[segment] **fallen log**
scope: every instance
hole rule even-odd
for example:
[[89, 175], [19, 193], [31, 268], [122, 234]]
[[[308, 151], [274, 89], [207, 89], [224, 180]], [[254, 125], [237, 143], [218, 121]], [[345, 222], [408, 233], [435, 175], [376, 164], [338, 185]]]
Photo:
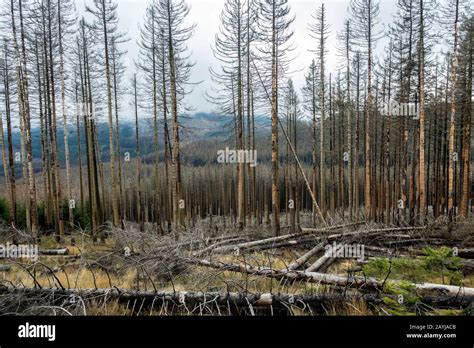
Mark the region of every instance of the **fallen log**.
[[[331, 240], [336, 239], [342, 237], [356, 237], [360, 236], [369, 235], [372, 237], [383, 234], [384, 235], [388, 232], [396, 231], [396, 229], [390, 228], [386, 229], [382, 229], [366, 230], [358, 231], [343, 233], [334, 234], [327, 236], [328, 240]], [[416, 227], [412, 228], [409, 228], [409, 230], [424, 230], [427, 228], [425, 227]], [[403, 228], [404, 231], [407, 228]]]
[[[288, 234], [286, 235], [259, 240], [245, 243], [241, 243], [229, 246], [226, 246], [214, 249], [214, 252], [218, 253], [222, 253], [239, 249], [247, 249], [252, 248], [258, 246], [270, 244], [289, 240], [293, 239], [297, 239], [311, 235], [324, 232], [332, 231], [343, 228], [359, 224], [363, 224], [363, 222], [359, 223], [339, 225], [335, 226], [331, 226], [323, 229], [303, 228], [301, 233]], [[342, 236], [346, 234], [338, 234]], [[315, 238], [319, 238], [316, 235]]]
[[206, 247], [206, 248], [193, 252], [193, 256], [198, 257], [209, 252], [211, 252], [218, 247], [224, 245], [234, 242], [238, 242], [246, 239], [242, 238], [233, 238], [235, 239], [222, 240], [224, 241], [217, 242]]
[[208, 305], [248, 307], [282, 307], [295, 306], [299, 307], [316, 306], [326, 307], [332, 304], [340, 304], [358, 301], [374, 304], [382, 303], [383, 299], [372, 294], [357, 294], [353, 295], [335, 294], [299, 294], [243, 293], [231, 292], [227, 293], [213, 292], [187, 291], [136, 291], [116, 288], [98, 289], [70, 289], [48, 288], [30, 288], [6, 286], [0, 285], [0, 297], [12, 294], [26, 297], [41, 298], [53, 298], [56, 303], [76, 301], [80, 298], [83, 302], [105, 298], [109, 300], [117, 300], [121, 303], [137, 301], [141, 307], [159, 306], [166, 302], [172, 302], [179, 306], [193, 307], [199, 305]]
[[294, 234], [290, 234], [276, 237], [268, 238], [260, 240], [236, 244], [228, 246], [224, 246], [213, 249], [215, 253], [224, 253], [229, 251], [233, 251], [239, 249], [246, 249], [258, 246], [260, 246], [280, 242], [302, 237], [313, 233], [298, 233]]
[[322, 242], [324, 243], [320, 243], [317, 245], [312, 249], [303, 255], [288, 266], [288, 270], [295, 270], [299, 268], [307, 262], [310, 258], [318, 253], [324, 249], [326, 243]]
[[61, 248], [59, 249], [40, 249], [39, 251], [40, 255], [52, 256], [59, 255], [67, 255], [69, 252], [68, 248]]
[[[313, 237], [315, 236], [311, 236], [309, 237], [305, 237], [298, 239], [290, 240], [277, 243], [261, 245], [245, 249], [243, 250], [250, 252], [254, 252], [267, 250], [272, 249], [272, 250], [277, 249], [290, 247], [299, 246], [309, 243], [315, 243], [313, 242], [320, 240]], [[238, 249], [234, 249], [235, 252]]]
[[421, 226], [417, 227], [394, 227], [381, 229], [371, 230], [374, 232], [381, 232], [379, 231], [388, 232], [394, 232], [409, 231], [413, 231], [426, 230], [427, 228], [427, 226]]
[[385, 248], [381, 247], [365, 245], [365, 251], [369, 251], [371, 252], [383, 254], [387, 255], [394, 254], [394, 253], [396, 249]]
[[318, 260], [305, 270], [305, 272], [323, 272], [333, 264], [338, 256], [340, 251], [343, 249], [353, 241], [353, 239], [349, 239], [346, 243], [337, 245], [337, 246], [332, 245], [329, 253], [327, 249], [323, 256], [318, 259]]
[[463, 258], [470, 259], [474, 259], [474, 248], [469, 248], [467, 249], [458, 249], [458, 256]]
[[241, 233], [239, 234], [226, 234], [219, 236], [203, 238], [201, 238], [205, 243], [207, 245], [210, 243], [214, 243], [226, 240], [235, 240], [236, 238], [247, 239], [251, 237], [251, 233]]
[[[387, 248], [375, 246], [365, 245], [365, 250], [366, 254], [373, 256], [380, 255], [385, 257], [406, 256], [426, 256], [426, 252], [423, 250], [414, 248], [411, 245], [407, 246], [401, 246], [397, 248]], [[470, 261], [474, 262], [469, 256], [470, 256], [471, 249], [458, 249], [456, 254], [455, 251], [457, 249], [453, 249], [453, 255], [467, 260], [463, 260], [468, 265]]]
[[365, 221], [361, 222], [358, 222], [354, 223], [331, 226], [323, 229], [309, 228], [301, 228], [301, 231], [304, 232], [313, 232], [311, 233], [320, 232], [324, 232], [331, 231], [344, 228], [358, 226], [362, 225], [366, 223]]
[[[326, 239], [330, 241], [346, 237], [354, 237], [366, 235], [374, 235], [383, 234], [390, 231], [395, 231], [392, 227], [391, 229], [386, 229], [368, 230], [333, 234], [328, 236], [317, 236], [316, 232], [329, 231], [326, 229], [309, 232], [292, 234], [260, 240], [232, 245], [215, 248], [212, 253], [220, 253], [218, 254], [239, 250], [239, 252], [243, 250], [261, 250], [282, 247], [286, 247], [294, 245], [320, 241]], [[413, 230], [421, 229], [425, 229], [425, 227], [409, 228]]]
[[[346, 277], [332, 274], [328, 274], [313, 272], [290, 271], [259, 267], [248, 265], [232, 264], [215, 261], [192, 259], [187, 258], [182, 260], [193, 265], [207, 267], [215, 269], [261, 276], [280, 280], [299, 281], [324, 285], [332, 285], [347, 288], [356, 288], [365, 291], [374, 291], [383, 292], [383, 284], [374, 278], [349, 275]], [[469, 304], [474, 302], [474, 288], [469, 288], [456, 286], [427, 283], [418, 284], [414, 283], [410, 284], [417, 290], [422, 291], [427, 301], [447, 301], [451, 303], [456, 303]], [[392, 281], [393, 284], [397, 284], [397, 281]]]
[[213, 261], [189, 258], [183, 258], [182, 260], [193, 265], [228, 271], [248, 274], [266, 277], [280, 280], [299, 281], [324, 285], [335, 285], [345, 287], [353, 287], [358, 288], [362, 287], [366, 289], [377, 290], [381, 289], [380, 283], [375, 278], [367, 278], [355, 276], [346, 277], [337, 275], [319, 273], [315, 272], [308, 272], [285, 270], [278, 270], [270, 268], [258, 267], [249, 265], [233, 264], [217, 261]]
[[427, 302], [435, 303], [441, 301], [450, 301], [458, 303], [469, 304], [474, 303], [474, 288], [469, 288], [450, 285], [445, 285], [429, 283], [424, 283], [420, 284], [414, 284], [415, 287], [422, 296]]
[[474, 260], [468, 259], [459, 259], [459, 263], [457, 262], [449, 262], [445, 265], [448, 269], [457, 271], [458, 270], [462, 270], [463, 274], [466, 275], [472, 274], [474, 271]]
[[[331, 255], [327, 253], [324, 254], [324, 255], [317, 260], [309, 267], [304, 271], [307, 272], [316, 272], [320, 271], [323, 266], [326, 268], [330, 266], [335, 260], [335, 258]], [[336, 252], [340, 250], [340, 249], [344, 247], [341, 245], [336, 251]]]
[[461, 260], [461, 265], [462, 263], [463, 271], [466, 273], [464, 274], [469, 274], [474, 272], [474, 260], [466, 259], [468, 260]]
[[416, 239], [395, 240], [383, 242], [383, 244], [387, 245], [390, 247], [396, 245], [394, 246], [411, 245], [419, 245], [419, 244], [432, 246], [433, 245], [441, 245], [445, 242], [443, 240], [430, 238], [414, 238]]
[[[247, 233], [239, 235], [226, 235], [215, 237], [192, 237], [191, 240], [176, 240], [171, 243], [168, 242], [164, 243], [160, 243], [159, 242], [160, 246], [154, 249], [154, 252], [168, 252], [175, 249], [192, 249], [193, 246], [201, 246], [201, 245], [205, 246], [211, 243], [216, 243], [218, 242], [236, 238], [238, 237], [244, 239], [248, 238], [251, 234]], [[129, 245], [123, 245], [126, 247], [132, 247]]]

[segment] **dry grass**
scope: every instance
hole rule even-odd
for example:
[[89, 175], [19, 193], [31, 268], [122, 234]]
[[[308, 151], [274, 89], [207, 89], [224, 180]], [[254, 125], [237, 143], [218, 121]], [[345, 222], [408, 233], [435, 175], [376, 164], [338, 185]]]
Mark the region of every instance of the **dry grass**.
[[[115, 287], [125, 289], [140, 290], [189, 291], [267, 293], [315, 294], [331, 293], [339, 290], [332, 287], [304, 282], [284, 281], [256, 276], [187, 265], [172, 272], [169, 278], [163, 278], [158, 268], [166, 268], [175, 255], [186, 255], [190, 252], [172, 244], [183, 245], [190, 240], [202, 241], [215, 235], [215, 230], [210, 228], [207, 221], [199, 221], [196, 232], [182, 235], [177, 242], [173, 236], [159, 237], [149, 231], [142, 235], [135, 234], [134, 226], [130, 226], [130, 231], [123, 231], [119, 234], [107, 239], [105, 243], [93, 244], [86, 236], [74, 235], [74, 246], [69, 236], [66, 241], [70, 254], [66, 257], [52, 257], [42, 256], [37, 264], [27, 260], [18, 260], [21, 264], [9, 261], [13, 266], [9, 272], [0, 272], [0, 281], [26, 287], [33, 287], [38, 284], [42, 287], [60, 287], [80, 289], [105, 288]], [[278, 269], [286, 269], [290, 263], [307, 251], [307, 248], [295, 249], [289, 248], [256, 252], [237, 255], [231, 254], [206, 256], [218, 261]], [[124, 305], [114, 301], [91, 301], [87, 307], [87, 315], [133, 315], [137, 313], [130, 304]], [[353, 301], [325, 308], [326, 315], [369, 315], [386, 313], [368, 307], [365, 302]], [[358, 265], [354, 260], [337, 260], [327, 269], [328, 273], [346, 276]], [[160, 261], [142, 261], [138, 256], [134, 262], [120, 255], [125, 245], [131, 245], [133, 250], [149, 256], [156, 256]], [[51, 236], [42, 237], [40, 247], [49, 249], [60, 247]], [[156, 315], [181, 314], [187, 313], [173, 313], [174, 308], [153, 308], [149, 314]], [[463, 279], [463, 285], [470, 287], [474, 286], [474, 275], [470, 274]], [[442, 275], [434, 275], [429, 281], [435, 283], [443, 283]], [[262, 228], [256, 232], [260, 239], [268, 235], [268, 231]], [[291, 314], [304, 315], [309, 313], [294, 308]], [[172, 246], [162, 252], [152, 252], [157, 248], [168, 245]], [[314, 262], [320, 255], [315, 255], [308, 263]], [[230, 230], [225, 232], [231, 234], [236, 232]], [[215, 218], [213, 223], [220, 223]]]

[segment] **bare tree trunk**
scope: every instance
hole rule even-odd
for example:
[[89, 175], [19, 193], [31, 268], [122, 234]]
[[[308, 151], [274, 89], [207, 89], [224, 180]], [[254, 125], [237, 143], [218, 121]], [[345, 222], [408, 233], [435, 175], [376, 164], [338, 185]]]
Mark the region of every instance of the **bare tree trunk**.
[[21, 46], [21, 54], [18, 44], [13, 0], [11, 2], [11, 21], [14, 39], [14, 44], [17, 60], [17, 74], [20, 104], [20, 117], [22, 132], [24, 135], [24, 154], [26, 151], [26, 159], [23, 157], [24, 169], [24, 179], [27, 184], [28, 195], [29, 217], [27, 215], [27, 221], [30, 220], [30, 230], [33, 238], [36, 239], [38, 230], [38, 221], [36, 201], [36, 188], [32, 154], [30, 114], [29, 93], [27, 67], [26, 50], [24, 30], [22, 0], [19, 0], [20, 30]]
[[73, 206], [76, 204], [71, 204], [72, 196], [72, 191], [70, 175], [70, 157], [68, 137], [68, 115], [67, 115], [65, 95], [66, 94], [65, 87], [64, 58], [63, 37], [62, 22], [61, 5], [60, 0], [58, 0], [58, 23], [59, 43], [60, 65], [61, 93], [61, 104], [63, 119], [63, 128], [64, 150], [66, 166], [66, 180], [67, 198], [69, 223], [69, 227], [73, 229], [74, 223], [74, 217]]
[[155, 181], [154, 186], [154, 199], [155, 217], [157, 232], [161, 232], [160, 205], [160, 180], [159, 159], [158, 114], [158, 88], [156, 59], [157, 55], [156, 44], [157, 37], [156, 36], [154, 11], [152, 13], [153, 23], [151, 48], [152, 62], [152, 89], [153, 97], [152, 95], [153, 111], [153, 138], [154, 160], [154, 177]]
[[353, 165], [352, 124], [352, 113], [353, 111], [350, 90], [351, 85], [350, 80], [350, 37], [351, 39], [350, 23], [348, 20], [346, 23], [346, 39], [345, 43], [346, 57], [346, 74], [347, 88], [346, 92], [347, 96], [347, 105], [346, 109], [347, 115], [347, 132], [348, 170], [348, 199], [349, 217], [349, 221], [353, 221], [354, 216], [353, 203]]
[[[4, 46], [5, 51], [4, 64], [4, 81], [5, 103], [7, 130], [8, 156], [8, 163], [6, 166], [4, 160], [4, 168], [7, 169], [9, 168], [9, 172], [5, 176], [9, 182], [7, 188], [9, 188], [8, 194], [10, 198], [9, 201], [10, 223], [17, 225], [16, 202], [16, 190], [15, 173], [12, 137], [11, 115], [10, 86], [9, 71], [8, 48], [6, 40], [5, 39]], [[2, 138], [3, 136], [3, 125], [2, 127]]]
[[320, 32], [319, 62], [320, 66], [319, 76], [320, 80], [320, 111], [321, 115], [320, 122], [320, 187], [320, 199], [321, 211], [324, 217], [326, 216], [326, 182], [325, 149], [324, 124], [326, 115], [325, 104], [325, 61], [324, 57], [325, 53], [325, 41], [324, 24], [325, 26], [324, 18], [324, 3], [322, 7], [323, 14]]
[[[165, 219], [168, 225], [167, 229], [169, 233], [171, 230], [173, 208], [172, 195], [170, 184], [170, 169], [169, 171], [170, 163], [170, 138], [168, 122], [168, 110], [167, 101], [168, 95], [167, 91], [166, 70], [166, 46], [164, 42], [162, 44], [161, 60], [162, 76], [162, 90], [164, 126], [164, 144], [165, 148], [164, 155], [165, 164], [164, 171], [164, 181], [163, 185], [164, 197], [164, 203]], [[162, 35], [164, 37], [163, 32]]]
[[120, 214], [121, 214], [120, 219], [126, 220], [126, 206], [124, 194], [123, 169], [122, 161], [121, 140], [121, 132], [119, 118], [118, 91], [118, 84], [117, 80], [118, 78], [116, 50], [117, 50], [115, 39], [114, 37], [112, 40], [112, 74], [114, 97], [114, 102], [115, 120], [118, 161], [118, 183], [119, 189], [118, 202]]
[[372, 18], [370, 14], [371, 0], [369, 0], [369, 4], [368, 6], [369, 10], [367, 30], [368, 30], [367, 36], [368, 40], [368, 60], [367, 83], [367, 101], [365, 113], [365, 125], [366, 129], [365, 134], [365, 184], [364, 188], [365, 210], [366, 218], [370, 219], [374, 218], [373, 209], [371, 205], [372, 191], [372, 178], [371, 174], [372, 170], [371, 154], [372, 130], [371, 122], [372, 102]]
[[452, 82], [451, 95], [450, 115], [449, 124], [449, 133], [448, 178], [448, 214], [450, 222], [452, 222], [455, 214], [454, 207], [454, 168], [456, 163], [454, 157], [455, 128], [456, 104], [457, 71], [458, 67], [458, 48], [459, 26], [459, 0], [455, 0], [455, 15], [454, 30], [453, 34], [454, 38], [454, 49], [451, 70], [451, 84]]
[[277, 237], [280, 233], [280, 209], [279, 172], [279, 162], [278, 139], [278, 50], [276, 20], [276, 4], [273, 2], [272, 31], [272, 81], [271, 96], [272, 130], [272, 138], [271, 142], [272, 146], [272, 215], [273, 219], [272, 224], [273, 234]]
[[354, 203], [355, 215], [357, 219], [359, 215], [360, 192], [359, 187], [359, 168], [360, 170], [359, 161], [359, 150], [360, 144], [359, 140], [360, 126], [360, 56], [357, 52], [356, 62], [357, 66], [356, 71], [356, 114], [355, 127], [355, 140], [354, 167]]
[[[241, 5], [240, 0], [236, 0], [238, 1], [237, 7], [239, 8], [238, 14], [238, 18], [236, 18], [237, 24], [237, 101], [238, 117], [237, 121], [238, 145], [238, 150], [244, 150], [243, 131], [244, 124], [243, 95], [242, 70], [242, 31]], [[238, 229], [243, 230], [245, 223], [245, 165], [242, 157], [238, 164], [239, 168], [238, 181], [238, 205], [237, 209], [238, 213]]]
[[[317, 133], [316, 110], [316, 75], [314, 60], [310, 70], [311, 78], [311, 95], [312, 129], [312, 174], [313, 180], [312, 185], [313, 191], [316, 196], [317, 192]], [[314, 226], [316, 223], [316, 208], [313, 204], [312, 211], [312, 221]]]
[[138, 105], [137, 77], [134, 73], [132, 84], [134, 95], [135, 126], [136, 150], [137, 166], [137, 170], [136, 174], [137, 176], [136, 211], [137, 214], [136, 219], [138, 220], [141, 230], [143, 230], [144, 224], [143, 210], [142, 206], [143, 202], [142, 197], [142, 190], [141, 167], [141, 163], [142, 163], [140, 150], [139, 133]]
[[[64, 240], [64, 228], [63, 215], [61, 209], [61, 202], [62, 196], [61, 189], [60, 166], [59, 147], [57, 137], [57, 124], [56, 101], [56, 93], [53, 54], [51, 0], [47, 0], [47, 19], [45, 13], [43, 19], [43, 25], [45, 33], [44, 37], [45, 55], [45, 64], [48, 70], [49, 74], [47, 74], [47, 85], [50, 96], [48, 100], [50, 132], [49, 136], [52, 174], [52, 190], [54, 210], [56, 235], [58, 242], [62, 243]], [[47, 29], [46, 26], [46, 18], [47, 20]]]
[[80, 103], [79, 102], [79, 87], [77, 77], [77, 71], [75, 71], [75, 90], [76, 112], [76, 130], [77, 134], [78, 152], [79, 179], [80, 198], [81, 208], [81, 216], [84, 217], [84, 198], [83, 173], [82, 152], [81, 135], [80, 118], [80, 114], [81, 110], [79, 107]]
[[172, 118], [172, 155], [173, 177], [173, 216], [175, 228], [176, 230], [179, 225], [184, 226], [183, 216], [181, 212], [181, 177], [180, 141], [178, 111], [177, 86], [177, 81], [176, 60], [174, 46], [174, 38], [172, 30], [171, 5], [169, 0], [167, 3], [168, 48], [170, 71], [170, 83]]
[[108, 23], [106, 15], [106, 5], [104, 0], [102, 3], [102, 21], [104, 40], [105, 61], [107, 100], [108, 114], [109, 132], [110, 166], [111, 184], [112, 198], [113, 222], [114, 226], [118, 226], [120, 218], [118, 201], [117, 182], [117, 177], [115, 167], [115, 152], [114, 129], [112, 98], [112, 88], [110, 64]]
[[473, 28], [471, 23], [468, 47], [469, 50], [466, 64], [467, 68], [467, 81], [465, 85], [464, 100], [464, 113], [462, 129], [463, 148], [462, 157], [463, 169], [461, 194], [460, 215], [465, 219], [467, 219], [469, 214], [469, 202], [471, 186], [470, 173], [471, 165], [470, 161], [471, 155], [471, 130], [472, 108], [472, 100], [471, 96], [472, 92], [473, 68], [473, 50], [474, 52], [473, 36], [472, 32]]
[[420, 0], [420, 21], [419, 32], [420, 36], [419, 51], [419, 61], [420, 65], [419, 72], [419, 96], [420, 100], [419, 107], [419, 165], [419, 182], [418, 186], [419, 192], [419, 204], [420, 220], [423, 221], [426, 216], [426, 194], [425, 190], [426, 186], [425, 177], [425, 104], [424, 86], [425, 80], [425, 71], [424, 73], [425, 59], [424, 34], [424, 9], [423, 0]]

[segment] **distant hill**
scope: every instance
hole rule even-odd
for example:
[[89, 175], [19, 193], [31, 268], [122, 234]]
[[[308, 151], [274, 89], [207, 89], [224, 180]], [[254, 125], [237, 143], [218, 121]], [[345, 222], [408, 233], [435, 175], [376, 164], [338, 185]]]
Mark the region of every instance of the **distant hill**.
[[[193, 165], [204, 165], [208, 163], [215, 163], [217, 151], [228, 146], [231, 148], [235, 147], [233, 136], [234, 128], [234, 122], [233, 118], [210, 113], [200, 113], [180, 117], [182, 131], [181, 135], [183, 162]], [[259, 160], [264, 161], [269, 160], [270, 142], [270, 131], [271, 121], [268, 117], [258, 116], [255, 120], [257, 142], [256, 146], [259, 151]], [[153, 122], [151, 118], [139, 120], [139, 136], [141, 155], [145, 162], [151, 163], [153, 159]], [[135, 155], [136, 142], [135, 135], [135, 121], [123, 121], [120, 125], [120, 134], [122, 155], [128, 152], [133, 158]], [[97, 126], [102, 161], [109, 162], [108, 124], [100, 122]], [[78, 144], [76, 127], [71, 126], [68, 130], [68, 137], [71, 165], [78, 165]], [[32, 135], [33, 155], [35, 159], [35, 167], [38, 171], [41, 166], [41, 133], [39, 128], [32, 128]], [[63, 128], [58, 126], [58, 141], [61, 163], [64, 166], [64, 153]], [[159, 142], [160, 158], [164, 156], [164, 145], [162, 120], [159, 120], [160, 124]], [[20, 136], [18, 131], [13, 133], [14, 152], [20, 152]], [[297, 138], [308, 139], [309, 134], [306, 130], [308, 124], [302, 123], [301, 132]], [[82, 152], [84, 157], [86, 147], [83, 128], [81, 130], [81, 142]], [[20, 164], [16, 173], [21, 173]], [[3, 174], [3, 166], [0, 160], [0, 165]], [[305, 141], [301, 141], [304, 147]]]

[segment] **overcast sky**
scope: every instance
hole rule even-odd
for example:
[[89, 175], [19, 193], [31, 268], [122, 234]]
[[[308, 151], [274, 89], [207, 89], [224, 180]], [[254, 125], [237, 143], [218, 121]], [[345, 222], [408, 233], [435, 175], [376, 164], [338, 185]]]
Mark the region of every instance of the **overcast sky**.
[[[219, 16], [226, 0], [188, 0], [191, 10], [188, 21], [197, 25], [194, 35], [188, 45], [196, 65], [192, 70], [192, 81], [203, 81], [187, 99], [187, 103], [198, 112], [202, 111], [208, 112], [213, 110], [213, 106], [206, 102], [204, 94], [210, 87], [209, 66], [219, 66], [212, 54], [212, 47], [219, 25]], [[296, 17], [293, 27], [294, 33], [292, 40], [296, 47], [293, 54], [296, 58], [291, 64], [292, 77], [298, 90], [303, 86], [306, 69], [315, 55], [308, 50], [315, 48], [316, 43], [309, 35], [308, 24], [312, 21], [311, 17], [324, 1], [318, 0], [289, 0], [292, 12]], [[127, 33], [131, 39], [127, 46], [128, 53], [127, 62], [132, 62], [137, 56], [138, 49], [136, 41], [139, 36], [138, 25], [143, 19], [147, 6], [152, 0], [117, 0], [121, 30]], [[329, 40], [328, 66], [329, 72], [335, 72], [337, 67], [336, 50], [336, 33], [341, 30], [346, 19], [349, 0], [331, 0], [325, 1], [327, 12], [328, 22], [331, 26], [331, 34]], [[392, 17], [396, 9], [394, 0], [382, 0], [380, 5], [381, 15], [381, 21], [385, 26], [392, 21]], [[82, 0], [83, 3], [90, 3], [92, 0]], [[77, 4], [79, 8], [81, 0]], [[380, 41], [379, 46], [384, 45]]]

